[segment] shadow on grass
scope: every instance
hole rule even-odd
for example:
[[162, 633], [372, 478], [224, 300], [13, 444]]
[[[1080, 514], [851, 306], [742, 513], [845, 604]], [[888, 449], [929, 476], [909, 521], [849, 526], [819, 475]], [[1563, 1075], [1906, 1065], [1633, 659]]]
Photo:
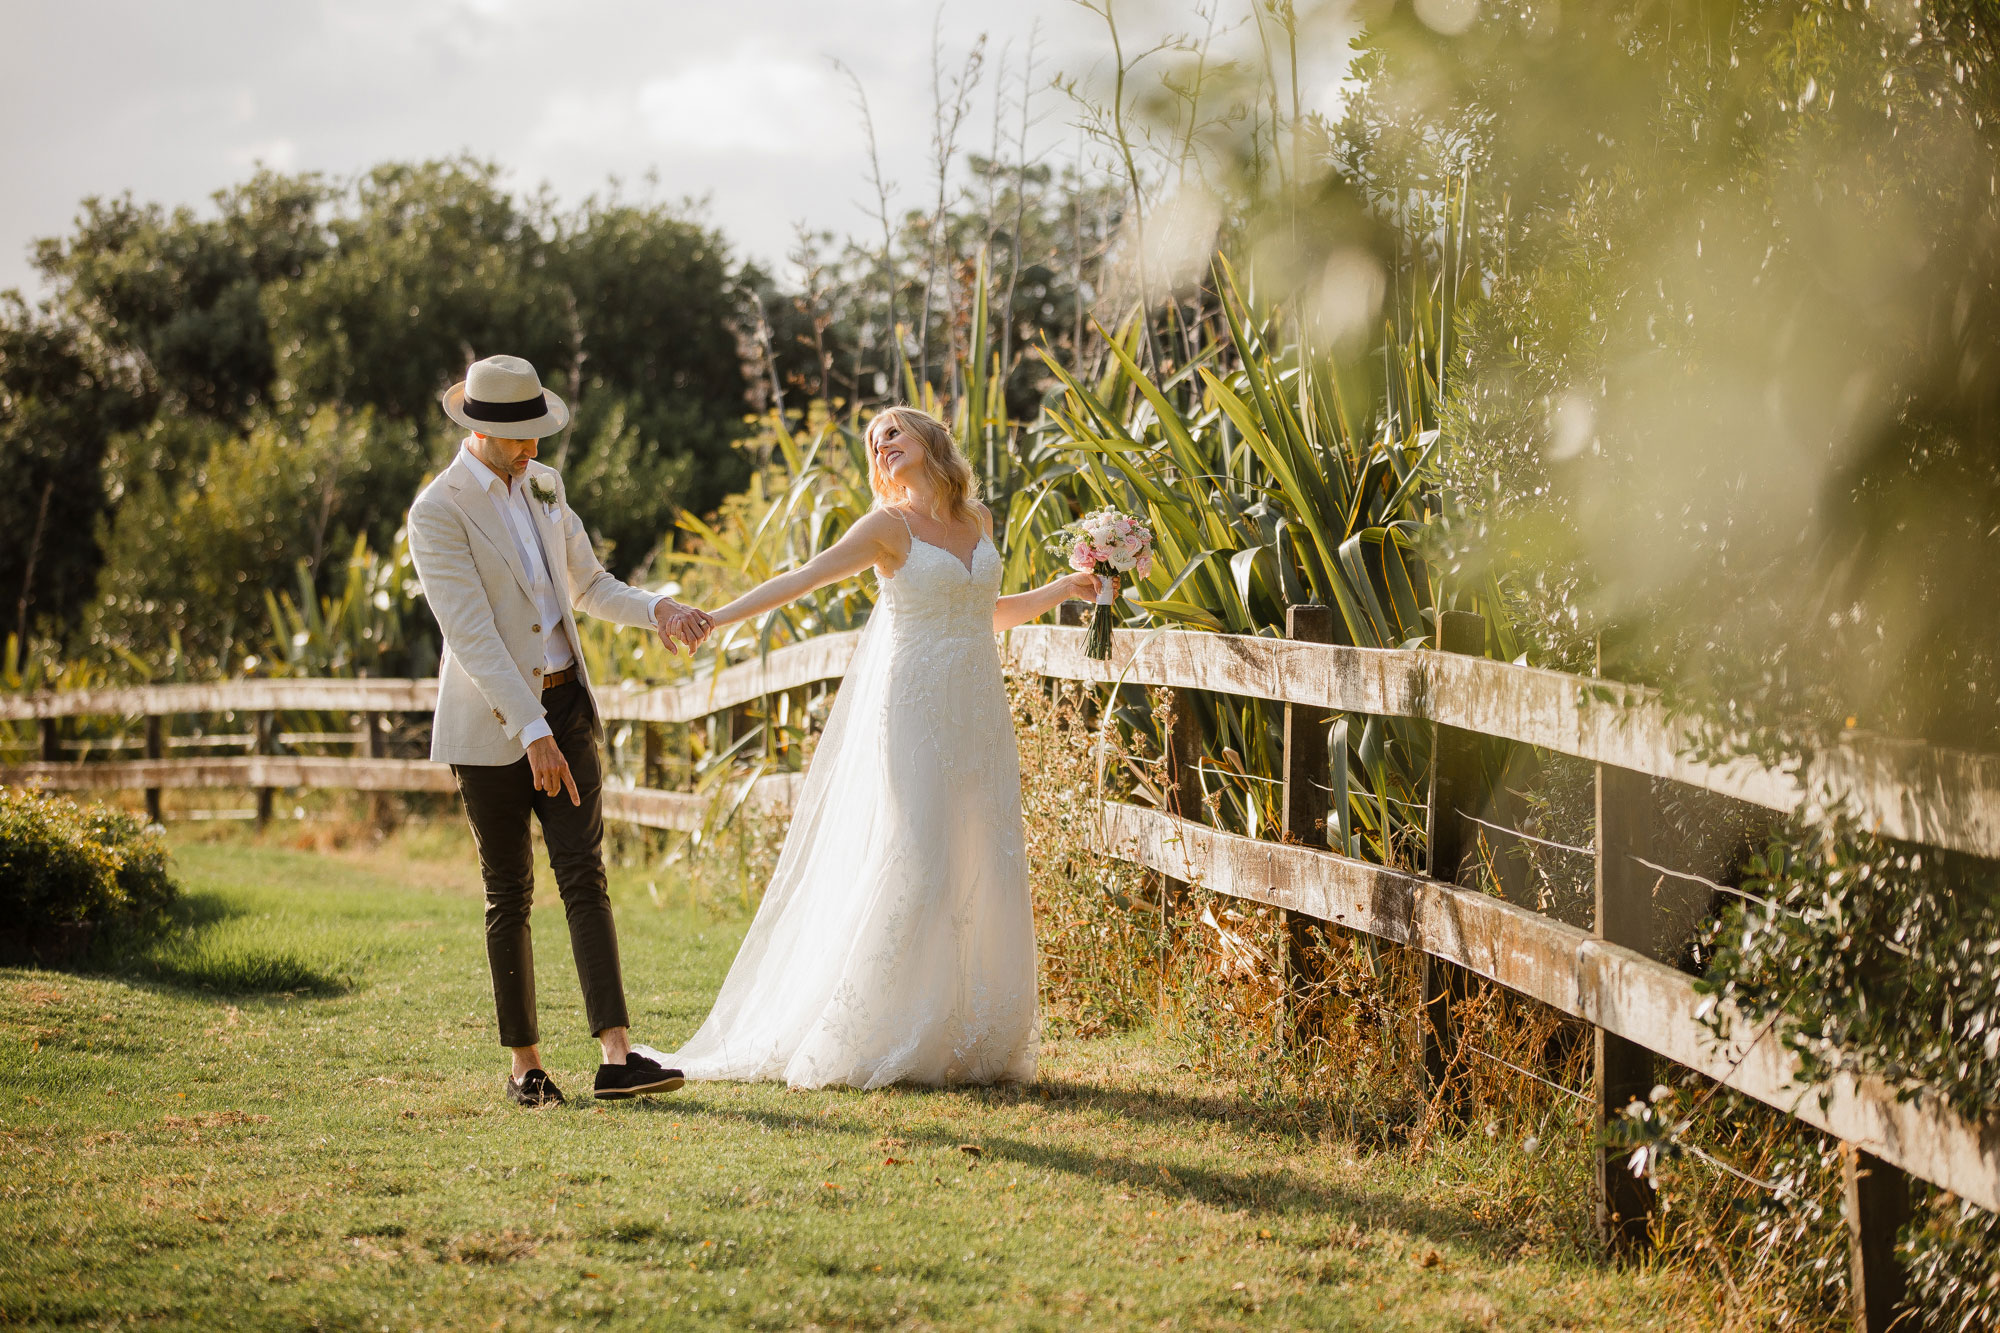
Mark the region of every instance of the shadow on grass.
[[[1508, 1224], [1483, 1221], [1466, 1211], [1413, 1198], [1386, 1182], [1379, 1189], [1333, 1184], [1285, 1166], [1224, 1168], [1166, 1164], [1137, 1155], [1094, 1151], [1069, 1143], [1034, 1142], [988, 1134], [981, 1138], [982, 1170], [1009, 1163], [1051, 1170], [1114, 1187], [1169, 1197], [1188, 1196], [1207, 1206], [1275, 1218], [1292, 1217], [1305, 1208], [1372, 1226], [1384, 1224], [1434, 1242], [1448, 1240], [1490, 1258], [1508, 1259], [1517, 1252], [1522, 1236]], [[1098, 1105], [1123, 1117], [1148, 1121], [1227, 1122], [1231, 1117], [1219, 1114], [1219, 1099], [1157, 1092], [1128, 1092], [1066, 1082], [1056, 1106]], [[829, 1118], [676, 1099], [638, 1103], [641, 1110], [748, 1123], [767, 1130], [787, 1130], [807, 1121], [817, 1130], [872, 1135], [878, 1128], [853, 1118]], [[916, 1125], [895, 1130], [906, 1141], [936, 1148], [957, 1146], [957, 1139], [948, 1130]], [[936, 1089], [898, 1088], [914, 1099], [940, 1095]], [[1033, 1090], [1021, 1088], [1023, 1103], [1041, 1102]]]
[[164, 929], [151, 937], [118, 940], [99, 961], [107, 970], [126, 979], [180, 991], [232, 996], [284, 994], [327, 996], [348, 992], [357, 983], [353, 966], [281, 945], [268, 944], [229, 927], [248, 912], [222, 893], [196, 891], [179, 899]]

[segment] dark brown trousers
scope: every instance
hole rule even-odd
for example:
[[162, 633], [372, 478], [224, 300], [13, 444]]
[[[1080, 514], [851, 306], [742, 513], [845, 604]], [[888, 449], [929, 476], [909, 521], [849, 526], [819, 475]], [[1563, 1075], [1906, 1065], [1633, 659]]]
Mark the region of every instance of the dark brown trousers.
[[530, 919], [534, 882], [530, 816], [539, 820], [564, 909], [591, 1033], [628, 1025], [618, 948], [602, 857], [601, 770], [588, 695], [583, 683], [572, 681], [543, 692], [543, 701], [554, 737], [570, 767], [582, 804], [572, 805], [566, 788], [553, 797], [535, 788], [528, 758], [503, 766], [452, 766], [476, 841], [486, 897], [485, 930], [501, 1043], [510, 1048], [539, 1043]]

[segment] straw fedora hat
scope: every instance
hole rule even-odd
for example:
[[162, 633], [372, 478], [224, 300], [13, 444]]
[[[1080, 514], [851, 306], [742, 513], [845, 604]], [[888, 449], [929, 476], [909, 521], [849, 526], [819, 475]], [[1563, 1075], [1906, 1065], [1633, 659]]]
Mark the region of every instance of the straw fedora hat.
[[472, 363], [464, 381], [448, 389], [442, 397], [443, 410], [452, 420], [474, 432], [504, 439], [540, 439], [561, 431], [569, 424], [570, 414], [566, 404], [554, 393], [543, 388], [532, 364], [517, 356], [497, 355]]

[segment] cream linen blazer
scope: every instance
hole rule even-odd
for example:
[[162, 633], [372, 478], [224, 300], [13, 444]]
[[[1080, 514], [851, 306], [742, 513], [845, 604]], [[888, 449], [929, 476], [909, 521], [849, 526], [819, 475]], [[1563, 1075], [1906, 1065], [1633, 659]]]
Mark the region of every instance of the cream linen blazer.
[[[481, 766], [509, 765], [525, 758], [518, 733], [543, 714], [540, 681], [545, 639], [524, 566], [502, 515], [488, 492], [469, 478], [455, 460], [417, 496], [409, 515], [410, 551], [423, 591], [443, 632], [439, 695], [433, 719], [431, 758], [437, 762]], [[517, 486], [540, 481], [557, 493], [553, 506], [529, 498], [534, 524], [552, 580], [569, 587], [563, 625], [577, 654], [576, 667], [588, 692], [590, 684], [572, 611], [630, 626], [652, 626], [651, 609], [658, 596], [624, 583], [603, 568], [577, 515], [568, 507], [562, 480], [554, 470], [532, 460]], [[602, 732], [592, 693], [593, 731]]]

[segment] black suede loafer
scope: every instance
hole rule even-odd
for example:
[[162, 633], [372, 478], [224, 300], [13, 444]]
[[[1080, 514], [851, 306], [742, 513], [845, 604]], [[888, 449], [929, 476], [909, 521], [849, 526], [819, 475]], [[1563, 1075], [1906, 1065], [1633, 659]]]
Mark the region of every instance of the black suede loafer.
[[601, 1064], [596, 1073], [594, 1095], [597, 1099], [612, 1100], [677, 1090], [685, 1083], [682, 1071], [665, 1067], [648, 1057], [635, 1052], [628, 1055], [626, 1063], [621, 1065]]
[[509, 1077], [507, 1081], [508, 1095], [518, 1104], [527, 1107], [538, 1107], [562, 1104], [567, 1100], [543, 1069], [536, 1068], [529, 1071], [519, 1080]]

